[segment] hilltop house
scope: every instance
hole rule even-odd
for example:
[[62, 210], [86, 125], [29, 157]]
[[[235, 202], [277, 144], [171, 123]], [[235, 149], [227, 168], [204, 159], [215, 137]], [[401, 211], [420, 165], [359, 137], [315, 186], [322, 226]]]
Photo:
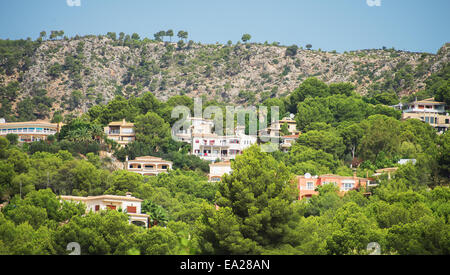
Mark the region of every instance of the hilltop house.
[[126, 122], [124, 118], [122, 121], [118, 121], [109, 123], [108, 126], [104, 127], [104, 131], [108, 139], [110, 139], [115, 141], [122, 147], [129, 143], [135, 141], [135, 137], [134, 124], [132, 123]]
[[4, 119], [0, 119], [0, 136], [5, 136], [10, 133], [18, 135], [18, 141], [22, 143], [38, 141], [42, 140], [46, 140], [49, 135], [53, 135], [59, 132], [62, 126], [62, 123], [51, 123], [48, 121], [41, 120], [39, 121], [17, 122], [6, 123]]
[[298, 138], [299, 136], [299, 134], [295, 134], [297, 135], [292, 135], [282, 136], [281, 139], [280, 147], [281, 151], [285, 152], [289, 152], [288, 151], [292, 146]]
[[308, 173], [301, 176], [297, 176], [296, 178], [299, 194], [299, 200], [306, 198], [310, 198], [314, 195], [319, 195], [315, 188], [328, 184], [332, 184], [338, 187], [340, 191], [340, 195], [342, 195], [349, 191], [365, 187], [370, 184], [370, 179], [366, 178], [360, 178], [356, 176], [356, 172], [353, 176], [342, 176], [329, 174], [318, 176], [312, 176]]
[[175, 131], [172, 131], [172, 135], [182, 142], [191, 143], [193, 134], [208, 134], [212, 133], [214, 126], [214, 122], [211, 120], [200, 118], [194, 117], [190, 117], [185, 121], [186, 125], [186, 129], [179, 129]]
[[209, 180], [210, 182], [221, 181], [221, 179], [224, 174], [231, 174], [232, 170], [230, 161], [226, 161], [224, 162], [220, 162], [212, 163], [208, 166], [210, 167]]
[[402, 105], [397, 105], [393, 108], [401, 108], [403, 112], [402, 115], [402, 119], [419, 119], [429, 124], [435, 128], [439, 133], [445, 132], [450, 126], [450, 115], [446, 110], [446, 106], [445, 102], [436, 102], [433, 97], [419, 101], [416, 100], [413, 102]]
[[148, 221], [149, 215], [141, 213], [141, 204], [143, 200], [131, 196], [128, 192], [126, 196], [107, 195], [93, 196], [84, 197], [74, 196], [61, 196], [60, 199], [67, 201], [81, 202], [85, 204], [87, 213], [91, 212], [97, 212], [101, 210], [117, 210], [121, 209], [123, 211], [129, 216], [129, 222], [139, 226], [143, 226], [148, 227]]
[[228, 161], [235, 158], [237, 155], [242, 154], [243, 150], [249, 147], [253, 144], [257, 143], [257, 137], [245, 134], [245, 126], [236, 126], [234, 135], [228, 135], [220, 136], [214, 133], [192, 133], [192, 149], [191, 153], [198, 156], [202, 159], [210, 161], [214, 161], [219, 158], [222, 161]]
[[[275, 142], [279, 143], [280, 150], [284, 152], [288, 152], [289, 148], [294, 144], [296, 139], [299, 137], [300, 133], [297, 129], [296, 121], [292, 118], [293, 116], [292, 114], [291, 117], [286, 117], [281, 120], [273, 122], [270, 126], [264, 129], [259, 130], [258, 134], [260, 138], [260, 142], [264, 143], [268, 141]], [[282, 128], [285, 124], [287, 127], [288, 134], [282, 132]]]
[[137, 157], [133, 160], [127, 160], [126, 165], [128, 171], [138, 173], [142, 175], [149, 176], [153, 176], [157, 175], [161, 173], [166, 173], [170, 169], [172, 169], [172, 162], [165, 160], [161, 158], [150, 156], [144, 156], [142, 157]]

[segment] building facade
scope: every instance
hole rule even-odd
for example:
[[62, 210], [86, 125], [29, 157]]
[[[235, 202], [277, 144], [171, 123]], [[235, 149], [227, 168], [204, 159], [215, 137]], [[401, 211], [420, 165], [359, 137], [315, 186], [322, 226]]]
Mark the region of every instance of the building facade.
[[221, 181], [222, 176], [226, 174], [231, 174], [232, 170], [230, 161], [226, 161], [224, 162], [220, 162], [212, 163], [208, 166], [210, 167], [209, 180], [211, 182], [216, 182]]
[[51, 123], [47, 121], [40, 121], [18, 122], [13, 122], [7, 123], [3, 121], [0, 122], [0, 136], [5, 136], [8, 134], [18, 134], [18, 141], [22, 143], [27, 142], [31, 142], [43, 140], [46, 140], [49, 135], [54, 135], [60, 131], [62, 124], [60, 123]]
[[141, 157], [138, 157], [133, 160], [128, 160], [126, 163], [127, 170], [131, 172], [138, 173], [145, 176], [155, 176], [161, 173], [166, 173], [170, 169], [172, 169], [172, 162], [164, 160], [161, 158], [150, 156], [145, 156]]
[[124, 118], [122, 121], [111, 122], [108, 126], [104, 127], [104, 131], [108, 139], [110, 139], [116, 141], [120, 146], [124, 146], [129, 143], [133, 142], [136, 138], [135, 135], [134, 124], [132, 123], [126, 122]]
[[210, 120], [201, 118], [193, 117], [189, 117], [185, 122], [186, 124], [184, 128], [176, 130], [177, 131], [172, 131], [172, 135], [178, 139], [178, 141], [189, 143], [193, 142], [192, 141], [192, 135], [195, 134], [209, 134], [213, 132], [214, 124], [213, 120]]
[[407, 104], [401, 105], [402, 111], [402, 119], [418, 119], [433, 126], [436, 130], [440, 133], [447, 131], [450, 126], [450, 116], [446, 109], [446, 105], [445, 102], [437, 102], [432, 98], [419, 101], [415, 101]]
[[282, 136], [281, 139], [280, 147], [281, 151], [285, 152], [289, 152], [288, 151], [296, 141], [298, 139], [299, 135], [299, 134], [295, 135], [292, 135]]
[[126, 213], [129, 217], [129, 222], [136, 225], [148, 227], [148, 221], [149, 215], [141, 213], [141, 204], [143, 200], [133, 197], [128, 192], [126, 196], [107, 195], [93, 196], [84, 197], [74, 196], [61, 196], [61, 199], [67, 201], [81, 202], [85, 204], [87, 213], [91, 212], [97, 212], [103, 210], [118, 210], [120, 209]]
[[264, 137], [273, 138], [280, 137], [283, 135], [281, 132], [283, 125], [287, 125], [287, 130], [289, 133], [289, 135], [298, 135], [301, 133], [297, 129], [296, 121], [290, 117], [286, 117], [281, 120], [273, 122], [268, 128], [263, 129], [259, 131], [259, 135], [260, 137]]
[[192, 134], [192, 154], [196, 155], [202, 159], [209, 161], [214, 161], [218, 159], [222, 161], [228, 161], [232, 159], [235, 159], [237, 155], [242, 154], [243, 150], [258, 142], [257, 141], [257, 137], [253, 136], [246, 135], [241, 132], [237, 132], [235, 135], [223, 136], [219, 136], [216, 134]]
[[349, 191], [365, 187], [370, 184], [370, 180], [366, 178], [360, 178], [355, 175], [351, 177], [341, 176], [329, 174], [325, 175], [317, 176], [312, 176], [308, 174], [304, 174], [306, 175], [296, 177], [297, 184], [299, 193], [299, 200], [306, 198], [310, 198], [314, 195], [318, 195], [318, 191], [315, 190], [320, 186], [328, 184], [332, 184], [338, 187], [340, 195], [342, 195]]

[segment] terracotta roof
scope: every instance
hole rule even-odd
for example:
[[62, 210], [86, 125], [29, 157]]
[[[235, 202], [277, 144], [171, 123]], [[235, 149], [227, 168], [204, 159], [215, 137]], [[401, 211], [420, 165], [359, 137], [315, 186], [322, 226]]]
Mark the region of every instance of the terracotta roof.
[[108, 126], [129, 126], [133, 127], [134, 125], [134, 123], [128, 122], [127, 122], [124, 120], [120, 121], [115, 121], [108, 124]]
[[230, 166], [231, 164], [231, 162], [229, 161], [223, 161], [225, 162], [221, 162], [211, 163], [210, 166]]
[[380, 169], [376, 170], [376, 173], [391, 172], [398, 170], [398, 167], [390, 167], [392, 168], [388, 168]]
[[278, 123], [296, 123], [296, 121], [291, 119], [283, 119], [278, 121], [280, 122]]
[[281, 137], [285, 138], [297, 138], [300, 136], [298, 135], [288, 135], [284, 136]]
[[433, 98], [427, 98], [429, 99], [425, 99], [417, 101], [415, 101], [408, 104], [418, 103], [421, 104], [427, 104], [440, 105], [447, 104], [444, 102], [435, 101], [435, 99]]
[[42, 124], [51, 125], [53, 127], [57, 127], [58, 124], [56, 123], [52, 123], [49, 121], [42, 120], [38, 120], [36, 121], [18, 122], [14, 122], [0, 123], [0, 126], [18, 125], [27, 125], [38, 124]]
[[219, 138], [220, 137], [216, 134], [201, 134], [195, 133], [191, 135], [194, 137], [215, 137]]
[[[319, 175], [317, 179], [330, 178], [347, 179], [357, 179], [368, 180], [365, 178], [356, 177], [350, 176], [342, 176], [331, 174], [326, 174], [322, 175]], [[305, 176], [304, 175], [300, 175], [296, 177], [299, 178], [305, 178]], [[316, 178], [310, 177], [313, 179], [315, 179]]]
[[140, 156], [142, 157], [137, 157], [133, 160], [129, 160], [129, 162], [136, 161], [152, 161], [165, 162], [172, 163], [172, 162], [164, 160], [164, 159], [158, 157], [150, 156]]
[[142, 202], [143, 200], [133, 197], [129, 196], [125, 196], [109, 195], [101, 195], [99, 196], [90, 196], [86, 197], [74, 196], [59, 196], [64, 200], [69, 200], [84, 201], [102, 199], [107, 199], [120, 200], [124, 200], [133, 201]]

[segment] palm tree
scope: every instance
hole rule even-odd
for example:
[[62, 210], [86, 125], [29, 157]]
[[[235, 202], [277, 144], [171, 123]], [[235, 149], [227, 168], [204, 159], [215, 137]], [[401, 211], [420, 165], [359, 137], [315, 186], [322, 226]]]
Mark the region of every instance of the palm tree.
[[145, 200], [142, 204], [142, 212], [144, 212], [149, 215], [150, 222], [153, 226], [157, 226], [158, 224], [162, 226], [166, 225], [168, 221], [168, 216], [166, 210], [162, 207], [156, 204], [155, 204], [149, 200]]
[[97, 124], [92, 124], [90, 127], [90, 131], [94, 139], [99, 140], [103, 138], [104, 138], [105, 134], [103, 130], [102, 126], [101, 126]]
[[68, 140], [75, 142], [84, 142], [92, 140], [92, 135], [89, 129], [82, 127], [84, 128], [79, 128], [69, 132], [68, 135]]

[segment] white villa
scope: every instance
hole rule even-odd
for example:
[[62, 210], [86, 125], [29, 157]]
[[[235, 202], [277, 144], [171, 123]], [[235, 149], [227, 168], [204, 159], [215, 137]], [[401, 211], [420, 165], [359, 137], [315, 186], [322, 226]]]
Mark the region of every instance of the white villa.
[[210, 167], [209, 180], [210, 182], [221, 181], [222, 176], [225, 174], [231, 174], [232, 170], [231, 166], [231, 162], [227, 161], [223, 162], [212, 163], [208, 166]]
[[439, 133], [443, 133], [449, 129], [450, 125], [450, 116], [446, 107], [447, 107], [445, 102], [436, 102], [433, 97], [419, 101], [416, 100], [410, 103], [404, 104], [399, 104], [392, 107], [398, 109], [402, 109], [402, 119], [418, 119], [433, 126]]
[[61, 199], [67, 201], [81, 202], [85, 204], [87, 213], [91, 212], [97, 212], [101, 210], [117, 210], [122, 209], [129, 217], [129, 222], [136, 225], [148, 227], [148, 221], [149, 215], [145, 214], [141, 214], [141, 204], [142, 200], [131, 196], [131, 193], [127, 193], [126, 196], [107, 195], [93, 196], [84, 197], [74, 196], [60, 196]]
[[256, 136], [245, 135], [245, 127], [241, 126], [237, 126], [234, 135], [229, 135], [221, 136], [211, 133], [192, 134], [192, 154], [196, 155], [205, 160], [212, 161], [219, 159], [222, 161], [228, 161], [235, 158], [237, 155], [242, 154], [243, 150], [258, 142]]
[[210, 120], [201, 118], [193, 117], [189, 117], [186, 121], [186, 123], [189, 127], [188, 126], [186, 130], [180, 129], [174, 132], [172, 132], [173, 136], [175, 136], [179, 139], [177, 140], [188, 143], [191, 143], [193, 134], [205, 134], [212, 133], [212, 130], [214, 126], [214, 124], [213, 120]]

